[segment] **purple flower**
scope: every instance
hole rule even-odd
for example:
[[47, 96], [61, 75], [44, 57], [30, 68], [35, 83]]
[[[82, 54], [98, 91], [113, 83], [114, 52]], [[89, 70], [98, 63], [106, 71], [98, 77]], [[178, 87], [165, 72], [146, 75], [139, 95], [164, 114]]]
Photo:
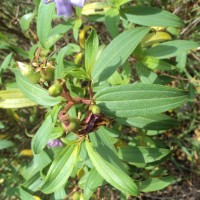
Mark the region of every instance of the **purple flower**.
[[85, 0], [44, 0], [44, 3], [48, 3], [55, 2], [57, 11], [57, 15], [59, 16], [63, 16], [67, 18], [69, 18], [72, 14], [73, 13], [72, 6], [76, 6], [83, 7], [84, 3]]
[[55, 140], [50, 140], [48, 143], [48, 147], [50, 148], [54, 147], [58, 147], [62, 146], [62, 143], [60, 139], [53, 139]]

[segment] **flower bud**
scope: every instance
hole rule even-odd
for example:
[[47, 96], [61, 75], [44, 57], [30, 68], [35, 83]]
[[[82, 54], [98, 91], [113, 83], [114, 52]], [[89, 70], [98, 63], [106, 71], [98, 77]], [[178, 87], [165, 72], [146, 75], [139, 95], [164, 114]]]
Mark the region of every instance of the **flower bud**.
[[62, 125], [65, 130], [65, 131], [70, 132], [75, 132], [79, 130], [80, 126], [81, 123], [79, 119], [75, 118], [69, 118], [67, 122], [67, 124], [63, 122]]
[[61, 95], [62, 94], [63, 88], [61, 84], [57, 82], [54, 83], [54, 84], [49, 87], [48, 91], [50, 96], [56, 97]]

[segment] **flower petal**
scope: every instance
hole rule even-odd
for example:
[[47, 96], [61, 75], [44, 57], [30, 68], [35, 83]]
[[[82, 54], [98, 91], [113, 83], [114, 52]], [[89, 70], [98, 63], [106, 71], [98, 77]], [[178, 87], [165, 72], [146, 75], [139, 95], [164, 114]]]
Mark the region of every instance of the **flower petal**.
[[56, 5], [57, 13], [58, 16], [62, 16], [67, 17], [67, 18], [71, 16], [73, 11], [72, 12], [72, 7], [70, 3], [69, 4], [68, 0], [55, 0]]
[[72, 5], [76, 6], [83, 7], [85, 0], [69, 0]]

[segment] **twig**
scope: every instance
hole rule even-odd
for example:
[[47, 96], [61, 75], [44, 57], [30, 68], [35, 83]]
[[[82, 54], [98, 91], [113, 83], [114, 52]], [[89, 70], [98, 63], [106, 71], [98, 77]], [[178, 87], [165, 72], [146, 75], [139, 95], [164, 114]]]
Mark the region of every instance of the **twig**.
[[69, 193], [63, 200], [68, 200], [70, 196], [74, 194], [75, 192], [79, 190], [78, 186], [77, 186], [72, 190], [73, 191]]
[[69, 42], [67, 41], [62, 44], [55, 50], [50, 54], [49, 55], [46, 60], [46, 63], [50, 57], [57, 52], [59, 52], [57, 51]]

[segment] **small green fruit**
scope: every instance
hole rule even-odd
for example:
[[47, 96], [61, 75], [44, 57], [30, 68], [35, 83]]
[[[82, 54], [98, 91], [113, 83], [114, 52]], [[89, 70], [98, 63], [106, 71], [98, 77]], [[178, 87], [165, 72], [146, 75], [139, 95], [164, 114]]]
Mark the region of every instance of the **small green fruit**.
[[54, 78], [54, 73], [55, 69], [52, 67], [50, 68], [45, 68], [41, 69], [40, 73], [42, 78], [47, 81], [52, 81]]
[[92, 113], [95, 114], [100, 114], [101, 112], [101, 108], [99, 106], [95, 105], [93, 105], [91, 109]]
[[32, 74], [26, 76], [29, 80], [31, 83], [35, 84], [39, 83], [41, 77], [39, 72], [36, 72]]
[[56, 82], [55, 84], [54, 82], [53, 86], [52, 84], [48, 90], [50, 96], [56, 97], [61, 95], [63, 90], [63, 88], [60, 84]]
[[76, 118], [70, 118], [69, 120], [69, 124], [67, 125], [66, 126], [63, 122], [62, 124], [63, 128], [68, 132], [74, 132], [78, 131], [79, 127], [80, 129], [80, 124], [81, 124], [80, 120]]
[[80, 200], [80, 196], [79, 192], [74, 192], [72, 196], [71, 195], [70, 200]]

